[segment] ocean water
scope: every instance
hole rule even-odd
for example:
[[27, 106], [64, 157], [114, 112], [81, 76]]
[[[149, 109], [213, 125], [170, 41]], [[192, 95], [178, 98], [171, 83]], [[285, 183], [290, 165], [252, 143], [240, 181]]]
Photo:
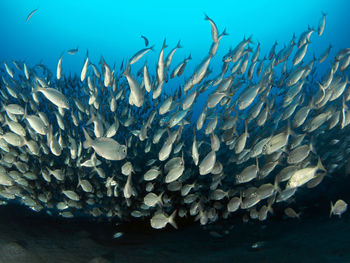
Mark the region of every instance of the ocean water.
[[[340, 199], [349, 202], [350, 144], [349, 77], [349, 68], [345, 65], [350, 58], [350, 22], [348, 15], [349, 1], [219, 1], [179, 1], [175, 2], [153, 1], [48, 1], [2, 0], [0, 4], [0, 90], [1, 109], [0, 242], [0, 262], [238, 262], [350, 262], [350, 231], [348, 210], [340, 216], [330, 215], [331, 205]], [[313, 145], [313, 151], [296, 164], [296, 170], [318, 167], [309, 179], [305, 179], [306, 169], [301, 173], [305, 182], [297, 186], [295, 194], [281, 202], [276, 201], [284, 189], [292, 188], [290, 177], [278, 182], [281, 169], [294, 164], [287, 160], [292, 151], [291, 141], [299, 134], [306, 134], [300, 145]], [[248, 157], [257, 142], [284, 132], [289, 124], [292, 131], [287, 136], [287, 142], [270, 155], [264, 152], [243, 161], [246, 152]], [[164, 40], [168, 46], [164, 51], [164, 60], [180, 40], [181, 46], [174, 54], [159, 97], [153, 98], [159, 84], [159, 57]], [[145, 36], [153, 48], [131, 67], [131, 73], [143, 97], [141, 106], [134, 105], [140, 98], [124, 74], [133, 55], [146, 46], [141, 36]], [[213, 42], [212, 28], [205, 14], [216, 23], [219, 36], [225, 30], [226, 34], [220, 40], [217, 53], [210, 57], [209, 67], [202, 71], [198, 65], [206, 58]], [[242, 204], [264, 183], [272, 187], [272, 194], [245, 209]], [[306, 43], [307, 51], [301, 62], [292, 65], [297, 53], [303, 46], [297, 47], [300, 36], [311, 28], [315, 30]], [[225, 56], [247, 38], [237, 61], [228, 61], [228, 69], [220, 80]], [[184, 169], [173, 184], [166, 181], [167, 169], [165, 164], [173, 158], [177, 159], [174, 171]], [[242, 93], [259, 85], [258, 93], [244, 110], [236, 103], [243, 100]], [[266, 123], [258, 125], [259, 116], [250, 120], [252, 108], [263, 101], [262, 111], [268, 109]], [[258, 162], [257, 176], [240, 184], [237, 175]], [[39, 134], [27, 116], [40, 115], [41, 123], [46, 119], [38, 113], [48, 116], [43, 135]], [[154, 165], [160, 172], [149, 192], [143, 176]], [[200, 170], [208, 153], [214, 153], [217, 173], [212, 166], [205, 175]], [[287, 110], [293, 110], [286, 100], [291, 88], [304, 83], [291, 100], [295, 107], [290, 117], [282, 119]], [[192, 55], [182, 75], [170, 78], [171, 73], [188, 55]], [[299, 109], [311, 110], [303, 124], [296, 128], [294, 118]], [[210, 95], [216, 92], [226, 95], [213, 108], [206, 108]], [[286, 84], [294, 69], [305, 67], [301, 77], [292, 85]], [[86, 147], [88, 139], [83, 129], [97, 142], [101, 137], [106, 139], [107, 145]], [[159, 153], [175, 133], [169, 156], [162, 161]], [[145, 197], [151, 191], [161, 199], [153, 207], [145, 205]], [[288, 48], [293, 38], [293, 50], [285, 61], [278, 62], [280, 50]], [[144, 64], [148, 69], [153, 89], [148, 93], [144, 87]], [[233, 197], [240, 198], [240, 209], [230, 213], [226, 207]], [[248, 71], [259, 43], [260, 51], [254, 73], [250, 79]], [[165, 114], [159, 114], [160, 107], [171, 95], [173, 107]], [[246, 120], [249, 134], [240, 152], [236, 147], [244, 134]], [[182, 107], [193, 91], [197, 93], [187, 113]], [[95, 154], [100, 163], [88, 168], [81, 166]], [[319, 37], [318, 30], [322, 13], [326, 13], [324, 33]], [[289, 218], [285, 212], [287, 206], [300, 214], [300, 218]], [[193, 141], [198, 143], [199, 163], [195, 164], [193, 153]], [[64, 99], [45, 94], [47, 88], [58, 90]], [[171, 126], [172, 117], [183, 110], [184, 115], [176, 125]], [[90, 193], [79, 184], [81, 179], [87, 180], [93, 189]], [[108, 139], [106, 130], [115, 124], [120, 128]], [[81, 73], [87, 56], [89, 60], [86, 77], [82, 80]], [[186, 90], [186, 85], [195, 79], [196, 73], [202, 73], [203, 77]], [[197, 124], [203, 110], [207, 115], [202, 129]], [[22, 126], [27, 134], [22, 137], [11, 122]], [[219, 91], [220, 87], [231, 75], [232, 81], [228, 88]], [[242, 72], [242, 63], [234, 73], [232, 67], [248, 60], [247, 69]], [[326, 59], [319, 64], [320, 57], [331, 44], [331, 49]], [[159, 143], [154, 143], [155, 133], [165, 129]], [[7, 108], [10, 104], [20, 105], [21, 114]], [[181, 195], [181, 188], [193, 184], [189, 194]], [[214, 133], [220, 141], [220, 149], [214, 150]], [[205, 132], [216, 118], [218, 123], [209, 134]], [[38, 153], [27, 145], [29, 140], [38, 146]], [[127, 145], [127, 154], [123, 157], [119, 145]], [[62, 58], [60, 80], [57, 76], [58, 61]], [[257, 66], [265, 58], [261, 74], [257, 74]], [[319, 116], [326, 118], [317, 128], [315, 122]], [[226, 129], [228, 118], [234, 118], [234, 125]], [[331, 82], [326, 86], [329, 70], [333, 69]], [[72, 139], [76, 143], [78, 154], [74, 157]], [[125, 164], [132, 165], [132, 173], [125, 172]], [[115, 110], [110, 109], [113, 96], [116, 100]], [[95, 65], [101, 76], [95, 74], [90, 63]], [[194, 201], [184, 201], [187, 195], [193, 195]], [[309, 184], [321, 178], [320, 183], [314, 187]], [[271, 48], [276, 42], [275, 50], [270, 59]], [[317, 165], [319, 159], [327, 172]], [[174, 213], [174, 222], [166, 218]], [[85, 110], [78, 110], [77, 100]], [[155, 118], [146, 126], [153, 112]], [[261, 175], [273, 164], [266, 176]], [[141, 134], [144, 127], [146, 131], [145, 139]], [[48, 170], [60, 171], [59, 176]], [[113, 80], [105, 84], [107, 76]], [[25, 74], [24, 63], [30, 74]], [[75, 55], [68, 53], [77, 48]], [[64, 195], [65, 190], [75, 191]], [[304, 72], [312, 64], [309, 73]]]

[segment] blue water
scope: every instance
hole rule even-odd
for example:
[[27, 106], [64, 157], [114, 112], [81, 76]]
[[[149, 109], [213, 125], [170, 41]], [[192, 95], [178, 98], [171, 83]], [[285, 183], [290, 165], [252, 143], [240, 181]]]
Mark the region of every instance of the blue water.
[[[31, 65], [41, 61], [54, 71], [62, 52], [79, 46], [79, 52], [74, 56], [65, 55], [63, 62], [64, 73], [80, 71], [88, 48], [91, 61], [97, 63], [102, 55], [111, 67], [115, 62], [118, 69], [122, 59], [129, 58], [138, 50], [145, 46], [141, 34], [147, 36], [151, 45], [155, 45], [155, 52], [147, 56], [147, 61], [155, 62], [165, 37], [171, 49], [180, 39], [184, 48], [177, 52], [173, 60], [173, 66], [191, 53], [193, 58], [183, 78], [190, 74], [195, 65], [205, 56], [212, 42], [209, 23], [204, 20], [204, 11], [216, 22], [220, 33], [226, 28], [229, 35], [223, 39], [212, 65], [220, 65], [221, 58], [228, 50], [230, 46], [234, 47], [246, 36], [253, 35], [253, 41], [261, 41], [261, 54], [266, 54], [277, 39], [279, 44], [276, 49], [278, 50], [291, 39], [293, 32], [297, 35], [306, 30], [308, 25], [316, 28], [322, 11], [328, 13], [325, 31], [321, 39], [314, 33], [311, 38], [312, 48], [318, 56], [331, 42], [334, 47], [332, 51], [344, 48], [350, 39], [350, 21], [347, 17], [350, 4], [347, 0], [328, 1], [330, 0], [264, 1], [255, 0], [247, 1], [221, 1], [217, 3], [210, 1], [114, 1], [110, 0], [94, 1], [80, 1], [58, 0], [42, 1], [14, 0], [8, 1], [2, 0], [0, 4], [0, 26], [1, 30], [0, 53], [0, 60], [24, 60]], [[37, 7], [38, 11], [26, 22], [27, 15]], [[308, 52], [308, 56], [312, 57], [312, 52]]]
[[[155, 75], [156, 61], [165, 37], [169, 47], [164, 54], [167, 54], [181, 40], [182, 49], [178, 50], [173, 58], [171, 69], [191, 53], [192, 58], [182, 76], [169, 81], [164, 87], [167, 92], [183, 84], [190, 76], [197, 65], [207, 54], [212, 42], [210, 24], [204, 20], [204, 13], [214, 20], [221, 34], [225, 28], [229, 35], [224, 37], [220, 43], [217, 55], [213, 59], [210, 65], [216, 75], [221, 69], [223, 56], [231, 47], [235, 47], [243, 38], [252, 35], [254, 43], [250, 46], [255, 50], [258, 40], [261, 44], [260, 58], [267, 54], [273, 44], [277, 41], [276, 53], [290, 41], [294, 32], [297, 39], [310, 26], [316, 29], [322, 12], [327, 13], [325, 30], [321, 38], [314, 32], [311, 37], [311, 45], [304, 60], [306, 64], [314, 54], [318, 57], [331, 43], [333, 48], [328, 59], [320, 65], [314, 63], [321, 75], [328, 68], [338, 50], [349, 47], [350, 39], [350, 21], [348, 17], [350, 2], [345, 0], [328, 1], [330, 0], [262, 1], [257, 0], [247, 1], [187, 1], [84, 1], [52, 0], [48, 1], [10, 0], [0, 0], [0, 62], [13, 60], [24, 61], [31, 67], [38, 63], [44, 63], [54, 74], [60, 57], [64, 51], [62, 66], [64, 75], [80, 74], [88, 49], [90, 60], [97, 65], [102, 55], [107, 64], [119, 71], [120, 64], [144, 47], [144, 41], [140, 36], [147, 36], [151, 46], [155, 44], [155, 51], [149, 53], [132, 67], [135, 73], [147, 59], [151, 74]], [[322, 206], [313, 208], [323, 216], [315, 213], [303, 227], [303, 233], [320, 222], [312, 223], [315, 218], [320, 218], [327, 227], [335, 221], [328, 221], [329, 201], [339, 198], [349, 199], [345, 191], [339, 191], [339, 184], [335, 187], [334, 181], [328, 181], [328, 185], [312, 190], [311, 194], [319, 194], [309, 202], [322, 199]], [[289, 242], [287, 235], [283, 235], [274, 221], [271, 225], [276, 226], [269, 234], [281, 234], [270, 244], [277, 244], [282, 236]], [[193, 116], [198, 115], [202, 104], [206, 101], [206, 96], [201, 96], [202, 103], [197, 100]], [[68, 55], [67, 51], [78, 47], [79, 51], [75, 56]], [[28, 15], [33, 9], [38, 9], [29, 21], [25, 21]], [[260, 240], [253, 237], [244, 246], [249, 248], [250, 244]], [[349, 229], [339, 238], [346, 240]], [[310, 236], [310, 243], [318, 239], [316, 234], [314, 240]], [[237, 246], [241, 240], [236, 236], [238, 240], [233, 242]], [[283, 216], [277, 214], [277, 221]], [[290, 59], [296, 54], [294, 49]], [[210, 245], [218, 243], [215, 239]], [[299, 228], [293, 225], [295, 232]], [[293, 249], [297, 251], [297, 243]], [[199, 244], [196, 239], [193, 244]], [[304, 243], [309, 242], [305, 238]], [[304, 249], [307, 255], [308, 250]]]

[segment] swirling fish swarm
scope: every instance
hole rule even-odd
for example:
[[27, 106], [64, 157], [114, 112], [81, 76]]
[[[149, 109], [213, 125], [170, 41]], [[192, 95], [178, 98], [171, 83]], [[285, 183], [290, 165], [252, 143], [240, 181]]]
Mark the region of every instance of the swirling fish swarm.
[[[144, 56], [152, 54], [153, 46], [140, 50], [119, 70], [111, 67], [101, 58], [99, 67], [92, 63], [87, 53], [80, 76], [64, 76], [62, 69], [63, 54], [59, 60], [55, 77], [42, 63], [32, 67], [22, 62], [4, 62], [1, 85], [0, 142], [1, 154], [0, 177], [0, 195], [4, 203], [10, 199], [20, 202], [36, 211], [44, 210], [51, 214], [66, 217], [82, 215], [128, 222], [133, 217], [148, 220], [153, 228], [163, 228], [169, 223], [177, 228], [176, 218], [191, 216], [203, 225], [228, 217], [237, 210], [253, 219], [265, 220], [275, 204], [288, 201], [297, 194], [321, 183], [325, 175], [343, 167], [350, 149], [347, 145], [350, 119], [350, 113], [347, 104], [350, 99], [347, 70], [350, 60], [350, 47], [336, 53], [327, 70], [321, 74], [316, 66], [327, 59], [331, 46], [322, 54], [308, 61], [304, 60], [313, 34], [322, 35], [325, 25], [325, 14], [320, 19], [317, 32], [310, 27], [297, 38], [293, 35], [292, 40], [278, 50], [277, 41], [264, 57], [260, 53], [260, 43], [253, 43], [251, 38], [245, 38], [222, 58], [223, 67], [217, 76], [213, 76], [209, 66], [218, 49], [219, 43], [228, 34], [224, 31], [220, 35], [213, 20], [206, 16], [211, 26], [212, 44], [208, 53], [180, 87], [168, 87], [168, 80], [182, 75], [188, 63], [192, 63], [190, 55], [175, 67], [171, 64], [173, 56], [181, 46], [180, 42], [165, 56], [167, 45], [165, 39], [160, 52], [154, 74], [147, 63], [136, 69], [137, 62]], [[295, 210], [286, 209], [286, 214], [297, 217]], [[68, 53], [73, 56], [79, 49], [73, 49]]]

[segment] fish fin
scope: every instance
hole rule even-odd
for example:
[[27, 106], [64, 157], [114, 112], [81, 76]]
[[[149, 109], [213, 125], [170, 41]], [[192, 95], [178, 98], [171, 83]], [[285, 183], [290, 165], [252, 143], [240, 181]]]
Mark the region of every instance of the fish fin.
[[329, 217], [331, 217], [333, 213], [333, 204], [334, 203], [330, 202], [331, 208], [330, 212]]

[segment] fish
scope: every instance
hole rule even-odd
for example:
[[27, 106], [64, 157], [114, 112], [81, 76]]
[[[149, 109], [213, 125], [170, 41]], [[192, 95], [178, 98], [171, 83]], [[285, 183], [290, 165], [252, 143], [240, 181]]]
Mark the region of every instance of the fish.
[[135, 77], [131, 74], [130, 70], [130, 66], [129, 66], [124, 70], [123, 75], [127, 80], [129, 85], [130, 91], [129, 99], [129, 103], [138, 107], [140, 107], [143, 105], [144, 101], [144, 93], [141, 88], [140, 85]]
[[125, 234], [122, 232], [115, 232], [117, 233], [113, 234], [113, 239], [117, 239], [123, 236]]
[[331, 43], [326, 50], [321, 54], [318, 61], [320, 65], [326, 58], [327, 58], [332, 48], [332, 47]]
[[59, 60], [57, 67], [57, 72], [56, 76], [57, 74], [57, 76], [58, 81], [61, 77], [62, 69], [62, 64], [63, 54], [62, 54]]
[[292, 208], [289, 207], [284, 210], [285, 215], [286, 215], [290, 218], [295, 218], [300, 219], [301, 212], [298, 213]]
[[287, 158], [288, 165], [289, 164], [296, 164], [301, 162], [309, 155], [310, 151], [315, 152], [314, 148], [313, 147], [311, 142], [309, 145], [302, 145], [295, 148], [290, 152]]
[[38, 11], [38, 7], [37, 9], [32, 10], [29, 14], [26, 19], [26, 21], [30, 21], [28, 20]]
[[191, 53], [188, 57], [183, 60], [183, 62], [182, 62], [176, 66], [172, 72], [171, 71], [170, 77], [171, 79], [175, 77], [176, 76], [180, 77], [183, 73], [186, 67], [188, 62], [192, 59], [191, 55]]
[[165, 70], [164, 55], [164, 49], [168, 47], [166, 43], [166, 39], [164, 39], [161, 51], [159, 55], [156, 71], [157, 75], [156, 74], [158, 83], [163, 83], [164, 81], [165, 76], [164, 75]]
[[218, 30], [216, 25], [214, 21], [211, 19], [205, 14], [204, 14], [205, 16], [205, 20], [209, 21], [209, 22], [211, 26], [211, 31], [213, 43], [214, 41], [215, 43], [218, 42]]
[[162, 197], [164, 193], [161, 193], [158, 197], [156, 194], [152, 193], [148, 193], [144, 198], [144, 204], [148, 206], [149, 207], [153, 207], [157, 204], [163, 205]]
[[62, 192], [65, 196], [74, 201], [79, 201], [80, 199], [79, 195], [74, 191], [70, 190], [63, 190]]
[[203, 159], [199, 165], [199, 171], [200, 175], [205, 175], [209, 173], [213, 170], [216, 160], [216, 155], [215, 151], [212, 150], [212, 151], [208, 153], [204, 159]]
[[154, 214], [150, 221], [151, 222], [151, 226], [155, 229], [161, 229], [165, 227], [168, 223], [170, 224], [176, 229], [178, 228], [177, 225], [174, 220], [177, 210], [176, 210], [169, 216], [167, 216], [164, 212], [160, 211], [159, 213]]
[[180, 45], [180, 40], [179, 40], [175, 48], [172, 49], [167, 56], [165, 60], [165, 67], [168, 68], [169, 68], [173, 57], [177, 49], [182, 48], [181, 43]]
[[82, 69], [80, 79], [82, 83], [85, 79], [86, 78], [87, 70], [89, 63], [88, 51], [87, 50], [86, 59], [85, 61]]
[[6, 71], [11, 78], [15, 77], [14, 76], [14, 71], [8, 66], [6, 62], [4, 62], [4, 64]]
[[236, 183], [239, 184], [245, 183], [249, 182], [257, 177], [259, 170], [258, 159], [256, 159], [256, 164], [248, 166], [247, 167], [243, 169], [243, 171], [235, 176]]
[[322, 11], [322, 16], [319, 21], [318, 28], [318, 36], [321, 36], [323, 34], [325, 27], [325, 18], [327, 14], [323, 12]]
[[77, 48], [68, 50], [67, 53], [70, 55], [75, 55], [79, 50], [78, 46]]
[[122, 145], [117, 142], [111, 138], [105, 137], [96, 138], [95, 140], [92, 139], [86, 131], [87, 130], [83, 129], [84, 135], [86, 140], [83, 144], [84, 148], [86, 149], [92, 147], [97, 154], [102, 157], [108, 160], [122, 160], [126, 158], [127, 152], [127, 147], [124, 145]]
[[324, 168], [320, 158], [318, 158], [318, 162], [316, 166], [303, 168], [294, 172], [288, 182], [286, 186], [287, 190], [289, 188], [294, 188], [299, 187], [303, 185], [315, 177], [317, 171], [320, 170], [326, 172], [326, 169]]
[[346, 212], [348, 205], [346, 202], [340, 199], [336, 201], [334, 205], [332, 204], [334, 203], [330, 202], [331, 207], [329, 217], [331, 217], [333, 215], [338, 215], [339, 217], [340, 218], [343, 213]]
[[153, 51], [154, 47], [155, 46], [152, 46], [148, 48], [145, 48], [139, 51], [131, 57], [129, 61], [129, 65], [131, 65], [135, 63], [141, 59], [144, 55], [150, 51]]
[[55, 89], [51, 88], [46, 88], [37, 86], [35, 90], [35, 92], [39, 92], [43, 94], [47, 99], [55, 105], [60, 108], [69, 110], [70, 109], [70, 105], [65, 95], [63, 94], [59, 91]]

